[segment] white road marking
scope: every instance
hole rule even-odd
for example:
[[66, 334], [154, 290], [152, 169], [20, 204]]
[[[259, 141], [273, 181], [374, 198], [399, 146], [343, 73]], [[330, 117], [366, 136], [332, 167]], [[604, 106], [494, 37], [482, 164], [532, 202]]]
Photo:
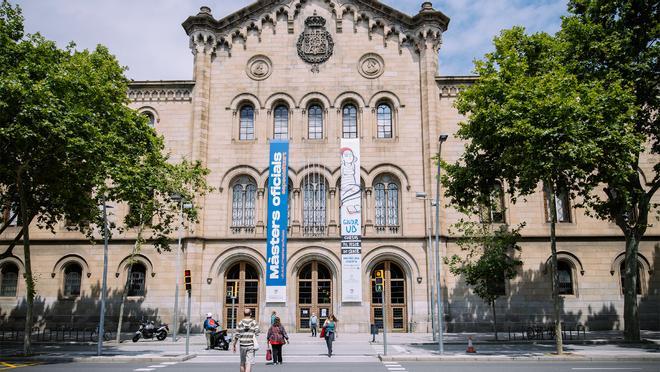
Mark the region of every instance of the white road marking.
[[152, 366], [148, 366], [148, 368], [163, 368], [168, 366], [166, 365], [150, 365]]
[[597, 367], [599, 368], [593, 367], [574, 367], [576, 368], [572, 368], [572, 370], [640, 370], [643, 368], [639, 368], [629, 367], [631, 368], [625, 367]]
[[146, 372], [156, 370], [153, 368], [137, 368], [139, 369], [134, 369], [134, 371], [139, 372]]
[[177, 362], [163, 362], [160, 364], [167, 365], [175, 365], [179, 363]]
[[390, 371], [406, 371], [406, 369], [402, 367], [388, 367], [386, 368]]

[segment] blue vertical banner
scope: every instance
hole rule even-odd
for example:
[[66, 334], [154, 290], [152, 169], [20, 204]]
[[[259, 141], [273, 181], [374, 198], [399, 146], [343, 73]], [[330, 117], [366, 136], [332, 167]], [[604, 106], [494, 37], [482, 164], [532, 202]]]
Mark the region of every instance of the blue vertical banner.
[[267, 228], [266, 255], [267, 259], [266, 268], [266, 302], [286, 302], [287, 241], [288, 215], [288, 160], [289, 144], [287, 140], [270, 140], [269, 167], [267, 221]]

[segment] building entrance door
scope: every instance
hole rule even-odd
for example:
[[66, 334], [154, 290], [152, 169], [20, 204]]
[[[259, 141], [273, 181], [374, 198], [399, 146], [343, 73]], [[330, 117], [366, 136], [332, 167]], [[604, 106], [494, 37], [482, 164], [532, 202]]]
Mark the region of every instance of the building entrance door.
[[383, 316], [382, 293], [376, 292], [375, 283], [375, 274], [376, 270], [384, 270], [384, 277], [383, 284], [385, 295], [385, 308], [387, 312], [388, 331], [403, 332], [407, 332], [407, 308], [406, 281], [404, 273], [400, 266], [391, 261], [386, 261], [378, 263], [371, 273], [371, 324], [376, 324], [381, 330], [383, 325]]
[[319, 329], [328, 316], [332, 314], [332, 278], [331, 273], [327, 266], [317, 261], [313, 261], [306, 264], [299, 270], [297, 280], [297, 328], [300, 332], [310, 330], [309, 321], [312, 314], [317, 314]]
[[[243, 317], [243, 313], [246, 308], [251, 310], [253, 319], [258, 319], [259, 301], [258, 295], [259, 289], [259, 278], [258, 271], [250, 263], [242, 261], [235, 264], [227, 271], [225, 278], [225, 284], [224, 293], [225, 297], [224, 306], [224, 322], [222, 325], [227, 329], [235, 329], [237, 324]], [[232, 301], [232, 294], [234, 298]]]

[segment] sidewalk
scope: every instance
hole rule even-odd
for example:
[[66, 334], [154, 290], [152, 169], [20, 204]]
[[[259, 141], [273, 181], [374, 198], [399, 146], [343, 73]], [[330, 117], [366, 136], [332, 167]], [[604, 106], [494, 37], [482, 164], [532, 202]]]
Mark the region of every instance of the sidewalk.
[[[554, 356], [554, 342], [549, 340], [517, 342], [495, 341], [492, 334], [478, 333], [445, 334], [445, 354], [440, 356], [437, 352], [437, 343], [433, 342], [431, 334], [419, 333], [387, 333], [388, 351], [385, 357], [381, 334], [377, 335], [375, 343], [371, 343], [371, 334], [339, 334], [334, 346], [335, 352], [331, 362], [374, 361], [380, 359], [384, 361], [436, 361], [449, 360], [453, 361], [496, 360], [589, 360], [608, 361], [613, 360], [660, 361], [660, 332], [643, 332], [643, 337], [652, 341], [641, 344], [627, 344], [621, 342], [621, 332], [587, 332], [587, 340], [565, 345], [565, 356]], [[144, 340], [134, 343], [129, 340], [120, 344], [111, 341], [104, 343], [104, 356], [96, 358], [96, 343], [38, 343], [34, 345], [36, 356], [29, 358], [19, 358], [22, 344], [3, 342], [0, 346], [0, 354], [3, 360], [21, 360], [59, 362], [148, 362], [183, 361], [191, 358], [212, 359], [221, 362], [238, 362], [238, 356], [230, 351], [216, 350], [205, 350], [205, 337], [199, 334], [190, 336], [190, 355], [185, 356], [185, 337], [180, 337], [175, 343], [169, 338], [164, 341]], [[290, 334], [290, 344], [284, 347], [285, 358], [292, 360], [327, 360], [324, 340], [307, 334]], [[467, 336], [473, 337], [477, 354], [466, 354]], [[265, 360], [265, 334], [260, 334], [261, 349], [257, 353], [257, 360]]]

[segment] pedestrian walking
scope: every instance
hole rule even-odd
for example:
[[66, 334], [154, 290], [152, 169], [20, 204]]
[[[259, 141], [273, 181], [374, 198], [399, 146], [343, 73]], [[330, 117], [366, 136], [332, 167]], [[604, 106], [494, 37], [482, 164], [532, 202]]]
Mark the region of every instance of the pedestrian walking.
[[281, 324], [280, 318], [276, 317], [273, 324], [269, 329], [267, 335], [267, 339], [272, 349], [273, 364], [282, 364], [282, 348], [284, 344], [289, 342], [289, 339], [285, 329]]
[[256, 335], [259, 334], [259, 330], [257, 321], [251, 318], [251, 311], [246, 308], [244, 312], [245, 318], [240, 321], [234, 333], [233, 346], [233, 352], [236, 353], [236, 343], [238, 342], [240, 346], [240, 372], [251, 372], [252, 366], [255, 362], [255, 352], [258, 348], [258, 344], [256, 341]]
[[333, 352], [333, 343], [336, 337], [336, 324], [337, 320], [334, 315], [331, 315], [325, 320], [322, 331], [322, 334], [325, 339], [328, 352], [328, 357], [331, 357]]
[[212, 318], [212, 313], [207, 313], [206, 318], [203, 324], [204, 331], [206, 339], [206, 346], [207, 344], [206, 350], [213, 349], [213, 337], [214, 333], [218, 330], [218, 325], [217, 321]]
[[271, 320], [270, 324], [272, 327], [273, 323], [274, 325], [275, 319], [277, 316], [277, 314], [275, 310], [273, 310], [271, 316]]
[[315, 313], [312, 313], [312, 316], [310, 317], [309, 324], [310, 330], [311, 328], [312, 337], [316, 337], [317, 335], [318, 318], [317, 317]]

